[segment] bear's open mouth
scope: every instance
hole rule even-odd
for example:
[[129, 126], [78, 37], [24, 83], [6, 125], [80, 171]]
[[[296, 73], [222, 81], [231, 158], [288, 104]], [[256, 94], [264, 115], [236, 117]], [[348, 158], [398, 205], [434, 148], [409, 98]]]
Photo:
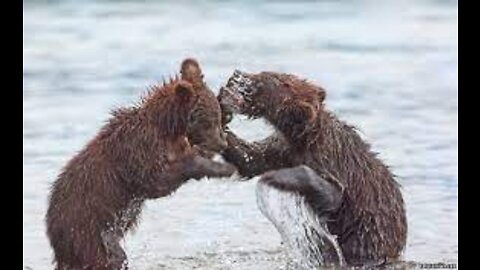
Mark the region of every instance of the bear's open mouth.
[[219, 95], [219, 101], [223, 109], [225, 109], [228, 113], [245, 114], [249, 114], [250, 108], [249, 108], [254, 90], [254, 85], [252, 80], [248, 74], [240, 71], [239, 70], [235, 70], [232, 76], [228, 80], [225, 86], [221, 87]]
[[245, 103], [245, 99], [242, 94], [237, 91], [235, 91], [229, 87], [222, 87], [220, 90], [219, 97], [219, 101], [222, 108], [224, 110], [229, 113], [241, 114], [244, 113]]

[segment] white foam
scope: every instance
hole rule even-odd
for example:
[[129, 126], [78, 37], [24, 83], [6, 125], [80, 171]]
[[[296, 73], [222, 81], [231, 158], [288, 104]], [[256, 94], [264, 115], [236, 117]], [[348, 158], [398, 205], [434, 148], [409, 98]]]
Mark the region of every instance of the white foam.
[[[302, 268], [311, 269], [330, 264], [345, 265], [345, 261], [335, 236], [331, 234], [325, 226], [319, 219], [314, 210], [305, 201], [304, 197], [294, 193], [281, 191], [261, 182], [257, 182], [257, 204], [260, 210], [275, 226], [280, 234], [282, 239], [289, 249], [293, 260]], [[336, 252], [337, 262], [330, 261], [322, 253], [322, 248], [331, 246]]]

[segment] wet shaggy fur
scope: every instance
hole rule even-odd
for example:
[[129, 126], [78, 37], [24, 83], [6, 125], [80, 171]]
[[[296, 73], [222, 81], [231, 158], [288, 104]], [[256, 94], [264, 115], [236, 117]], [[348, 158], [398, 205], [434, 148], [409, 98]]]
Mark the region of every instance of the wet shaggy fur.
[[[293, 75], [270, 72], [252, 74], [236, 71], [221, 91], [218, 98], [227, 115], [233, 111], [256, 118], [262, 117], [275, 127], [276, 133], [262, 141], [249, 143], [237, 137], [230, 131], [226, 132], [229, 146], [223, 155], [226, 160], [237, 166], [241, 175], [251, 177], [271, 170], [306, 165], [318, 173], [328, 172], [338, 180], [343, 188], [342, 201], [339, 207], [329, 215], [328, 230], [337, 236], [344, 256], [348, 264], [355, 265], [386, 262], [398, 259], [406, 244], [407, 224], [403, 198], [399, 186], [389, 169], [370, 148], [369, 144], [362, 140], [353, 127], [339, 120], [335, 115], [324, 108], [325, 90]], [[224, 116], [224, 120], [232, 117]]]
[[[170, 82], [152, 87], [146, 97], [136, 106], [115, 110], [112, 117], [86, 146], [67, 163], [52, 186], [46, 218], [47, 234], [54, 252], [55, 269], [127, 269], [126, 256], [119, 242], [127, 231], [135, 227], [144, 201], [169, 195], [191, 178], [199, 179], [205, 176], [229, 176], [235, 171], [234, 167], [228, 164], [216, 163], [199, 155], [203, 151], [218, 151], [226, 147], [225, 136], [221, 133], [220, 120], [220, 108], [215, 97], [209, 90], [203, 80], [198, 62], [192, 59], [187, 59], [182, 63], [181, 78], [171, 79]], [[199, 128], [211, 136], [205, 141], [194, 133], [194, 128]], [[189, 140], [189, 132], [195, 137], [195, 144]]]

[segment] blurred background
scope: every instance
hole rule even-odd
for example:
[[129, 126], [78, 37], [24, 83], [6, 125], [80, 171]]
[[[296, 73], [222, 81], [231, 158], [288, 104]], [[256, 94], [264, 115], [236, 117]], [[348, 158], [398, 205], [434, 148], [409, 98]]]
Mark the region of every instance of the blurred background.
[[[409, 226], [408, 244], [404, 256], [404, 260], [420, 262], [456, 262], [458, 252], [457, 209], [458, 163], [458, 82], [458, 1], [425, 0], [377, 1], [100, 1], [24, 1], [24, 6], [24, 259], [25, 269], [51, 269], [52, 253], [45, 232], [44, 219], [49, 188], [63, 165], [91, 139], [108, 118], [111, 109], [137, 102], [147, 86], [176, 73], [183, 57], [196, 57], [203, 67], [207, 83], [216, 92], [236, 68], [252, 72], [268, 70], [293, 73], [319, 84], [327, 90], [327, 108], [349, 123], [355, 125], [397, 175], [406, 200]], [[185, 184], [173, 196], [147, 202], [138, 230], [127, 237], [124, 243], [132, 269], [281, 269], [287, 264], [278, 233], [257, 208], [255, 198], [255, 180], [240, 183], [230, 179], [213, 179]], [[272, 129], [260, 120], [250, 121], [238, 116], [232, 124], [233, 130], [249, 141], [267, 137]]]

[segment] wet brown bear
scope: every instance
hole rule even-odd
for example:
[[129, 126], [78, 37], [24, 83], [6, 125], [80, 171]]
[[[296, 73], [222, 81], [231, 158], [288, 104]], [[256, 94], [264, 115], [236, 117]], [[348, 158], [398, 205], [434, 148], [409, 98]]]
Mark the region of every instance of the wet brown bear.
[[[265, 185], [275, 189], [300, 194], [323, 221], [328, 233], [336, 237], [347, 265], [374, 264], [397, 260], [406, 244], [407, 226], [403, 198], [398, 184], [386, 165], [370, 150], [370, 146], [359, 137], [354, 128], [339, 120], [330, 112], [324, 108], [325, 90], [293, 75], [270, 72], [252, 74], [236, 71], [221, 90], [218, 98], [225, 112], [224, 117], [228, 122], [229, 111], [239, 113], [255, 118], [262, 117], [276, 128], [276, 133], [260, 142], [248, 143], [242, 140], [227, 130], [227, 139], [230, 145], [223, 154], [224, 159], [237, 166], [240, 174], [249, 177], [265, 173], [259, 181], [257, 192], [259, 202], [264, 203]], [[276, 226], [284, 226], [265, 211], [266, 205], [260, 205], [264, 212]], [[324, 264], [328, 264], [328, 247], [323, 246]], [[341, 260], [334, 255], [330, 254], [333, 262]]]
[[[52, 186], [46, 218], [47, 232], [53, 251], [57, 269], [127, 269], [126, 256], [119, 242], [127, 231], [135, 226], [144, 201], [169, 195], [191, 178], [230, 176], [235, 170], [234, 166], [215, 162], [198, 155], [199, 151], [219, 151], [226, 147], [225, 137], [221, 129], [221, 115], [219, 104], [204, 82], [198, 62], [192, 59], [186, 59], [181, 66], [181, 79], [173, 79], [161, 86], [154, 86], [146, 97], [136, 106], [120, 109], [113, 112], [113, 116], [94, 138], [75, 156], [66, 165]], [[203, 135], [198, 136], [199, 129]]]

